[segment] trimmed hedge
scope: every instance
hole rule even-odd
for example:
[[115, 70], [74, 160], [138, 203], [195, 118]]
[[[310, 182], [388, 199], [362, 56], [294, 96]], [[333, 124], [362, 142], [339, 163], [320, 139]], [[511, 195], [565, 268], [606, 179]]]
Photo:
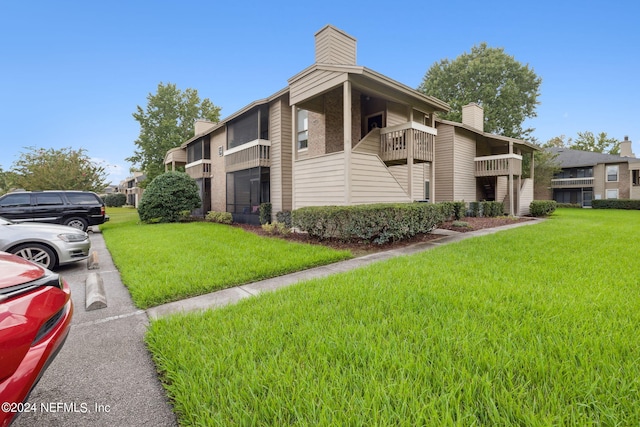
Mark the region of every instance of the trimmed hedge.
[[228, 212], [209, 211], [207, 214], [205, 219], [208, 221], [223, 224], [232, 224], [233, 221], [232, 214]]
[[286, 228], [291, 228], [292, 226], [292, 216], [291, 211], [280, 211], [276, 213], [276, 220], [277, 222], [285, 224]]
[[466, 212], [466, 204], [463, 200], [459, 202], [441, 202], [442, 206], [443, 206], [444, 212], [446, 219], [451, 220], [461, 220], [465, 216]]
[[636, 210], [640, 210], [640, 200], [634, 199], [606, 199], [604, 200], [592, 200], [592, 208], [597, 209], [613, 209]]
[[504, 215], [504, 205], [502, 202], [492, 201], [482, 201], [480, 202], [470, 202], [468, 215], [472, 217], [496, 217]]
[[127, 199], [125, 194], [121, 193], [113, 193], [105, 196], [103, 199], [104, 202], [107, 207], [121, 207], [126, 204]]
[[379, 244], [408, 238], [421, 233], [428, 233], [446, 220], [445, 207], [441, 204], [417, 203], [401, 203], [397, 204], [380, 204], [345, 206], [321, 206], [300, 208], [292, 212], [292, 221], [293, 225], [313, 237], [321, 239], [335, 238], [346, 241], [358, 241], [373, 242]]
[[556, 200], [535, 200], [530, 203], [530, 214], [535, 217], [547, 216], [551, 214], [556, 210], [557, 204]]
[[267, 202], [263, 203], [261, 203], [259, 207], [259, 221], [261, 225], [271, 223], [272, 219], [272, 204]]

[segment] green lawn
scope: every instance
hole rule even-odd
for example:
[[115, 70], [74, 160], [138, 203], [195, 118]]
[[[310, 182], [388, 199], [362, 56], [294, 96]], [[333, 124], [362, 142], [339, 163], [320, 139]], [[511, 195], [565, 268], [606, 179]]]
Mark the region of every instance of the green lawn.
[[639, 211], [560, 210], [543, 223], [467, 240], [409, 257], [398, 258], [328, 278], [310, 281], [206, 313], [178, 315], [152, 322], [146, 339], [181, 425], [457, 425], [461, 426], [640, 425], [640, 297], [640, 266], [638, 262]]
[[296, 244], [277, 239], [263, 238], [231, 226], [202, 222], [146, 225], [140, 224], [135, 210], [124, 208], [119, 209], [109, 208], [110, 221], [101, 227], [108, 248], [137, 307], [144, 308], [241, 284], [247, 283], [349, 258], [351, 254], [346, 251], [337, 251], [317, 245]]

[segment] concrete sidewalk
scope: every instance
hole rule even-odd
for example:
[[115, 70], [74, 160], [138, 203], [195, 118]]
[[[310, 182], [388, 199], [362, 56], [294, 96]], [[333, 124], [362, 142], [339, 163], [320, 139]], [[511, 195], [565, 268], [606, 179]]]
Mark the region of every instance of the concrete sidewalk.
[[219, 307], [237, 302], [242, 299], [257, 295], [263, 292], [276, 290], [308, 279], [319, 278], [365, 266], [372, 263], [404, 255], [408, 255], [428, 250], [443, 245], [479, 236], [492, 234], [498, 231], [539, 223], [540, 220], [534, 219], [501, 227], [490, 228], [462, 233], [453, 231], [438, 229], [431, 233], [442, 236], [437, 239], [400, 248], [368, 255], [277, 277], [222, 290], [215, 292], [154, 307], [147, 310], [147, 314], [151, 320], [172, 314]]

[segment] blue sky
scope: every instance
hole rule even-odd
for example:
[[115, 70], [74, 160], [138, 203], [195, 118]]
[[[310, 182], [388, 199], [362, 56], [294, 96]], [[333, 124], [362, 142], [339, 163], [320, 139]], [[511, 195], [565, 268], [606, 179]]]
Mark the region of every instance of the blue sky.
[[19, 1], [0, 0], [0, 166], [6, 171], [27, 147], [86, 149], [89, 156], [106, 164], [113, 184], [128, 176], [131, 165], [124, 160], [133, 153], [140, 128], [132, 116], [137, 106], [146, 107], [148, 94], [155, 93], [159, 82], [176, 84], [182, 91], [190, 87], [222, 108], [223, 118], [257, 99], [264, 98], [285, 87], [288, 79], [314, 62], [314, 33], [329, 23], [357, 38], [358, 63], [414, 88], [418, 86], [430, 65], [444, 58], [453, 59], [483, 41], [492, 47], [501, 47], [523, 64], [529, 64], [542, 79], [537, 117], [527, 122], [540, 142], [562, 134], [575, 138], [580, 131], [604, 132], [620, 140], [629, 135], [636, 155], [640, 156], [640, 9], [636, 1], [546, 1], [532, 2], [500, 1], [461, 1], [435, 2], [395, 1], [251, 2], [235, 2], [183, 0], [179, 1]]

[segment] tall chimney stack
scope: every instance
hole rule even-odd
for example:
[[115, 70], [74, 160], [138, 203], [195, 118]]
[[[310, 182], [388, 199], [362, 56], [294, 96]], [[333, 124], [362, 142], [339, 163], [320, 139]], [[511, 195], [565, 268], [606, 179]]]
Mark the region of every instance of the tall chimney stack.
[[620, 144], [620, 156], [623, 157], [628, 157], [635, 158], [635, 154], [632, 151], [632, 141], [630, 141], [628, 136], [625, 136], [623, 141]]

